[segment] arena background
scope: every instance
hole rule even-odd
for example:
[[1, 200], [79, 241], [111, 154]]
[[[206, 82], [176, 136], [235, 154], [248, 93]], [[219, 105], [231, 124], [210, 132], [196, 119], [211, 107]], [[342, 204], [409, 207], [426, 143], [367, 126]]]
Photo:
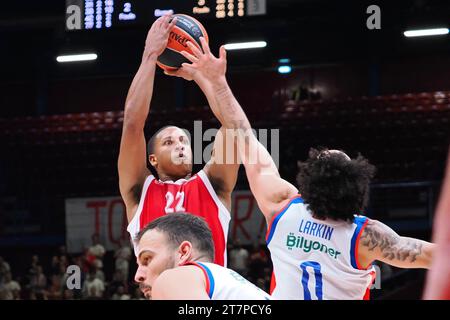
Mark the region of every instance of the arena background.
[[[371, 201], [366, 213], [369, 217], [381, 220], [403, 235], [430, 240], [434, 209], [439, 193], [450, 136], [450, 35], [420, 38], [406, 38], [402, 33], [407, 30], [432, 27], [449, 27], [450, 2], [445, 0], [373, 1], [269, 0], [265, 1], [245, 1], [246, 5], [265, 10], [264, 14], [218, 19], [213, 15], [198, 18], [208, 30], [212, 50], [216, 54], [221, 43], [262, 40], [268, 42], [265, 48], [228, 52], [228, 81], [254, 127], [265, 129], [280, 129], [280, 175], [295, 184], [297, 160], [306, 159], [309, 147], [326, 146], [342, 149], [353, 156], [360, 152], [377, 166], [377, 174], [371, 189]], [[89, 252], [94, 234], [98, 234], [100, 243], [106, 250], [97, 274], [105, 286], [101, 299], [141, 299], [133, 282], [135, 263], [132, 257], [125, 281], [117, 275], [115, 251], [128, 240], [124, 209], [118, 190], [117, 161], [125, 98], [132, 79], [139, 66], [146, 34], [152, 22], [152, 1], [132, 7], [139, 18], [148, 14], [148, 18], [107, 28], [76, 31], [66, 30], [66, 3], [62, 1], [29, 1], [4, 3], [0, 16], [0, 139], [2, 148], [0, 162], [0, 274], [3, 284], [9, 272], [21, 288], [12, 297], [26, 299], [95, 299], [80, 290], [71, 293], [64, 289], [65, 266], [75, 263], [83, 267], [92, 262]], [[232, 222], [229, 235], [230, 248], [242, 258], [249, 252], [245, 268], [238, 268], [253, 282], [267, 290], [271, 271], [270, 260], [264, 244], [265, 226], [242, 171], [233, 198]], [[203, 130], [219, 127], [200, 90], [192, 83], [166, 76], [159, 70], [156, 77], [150, 116], [146, 129], [147, 138], [163, 125], [172, 124], [192, 130], [195, 121], [202, 121]], [[381, 282], [372, 291], [372, 299], [420, 299], [426, 272], [418, 270], [401, 270], [380, 264]], [[55, 58], [62, 54], [95, 52], [98, 56], [96, 61], [61, 64]], [[381, 9], [381, 30], [368, 30], [366, 7], [376, 3]], [[280, 65], [290, 65], [291, 72], [283, 75], [277, 71]], [[0, 298], [12, 298], [2, 288]], [[124, 1], [114, 1], [120, 10]], [[176, 13], [178, 1], [172, 1]]]

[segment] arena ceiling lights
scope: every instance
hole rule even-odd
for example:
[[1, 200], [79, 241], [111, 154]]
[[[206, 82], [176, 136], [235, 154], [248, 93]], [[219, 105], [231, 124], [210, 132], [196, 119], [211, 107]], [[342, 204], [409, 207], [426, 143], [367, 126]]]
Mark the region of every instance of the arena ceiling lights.
[[432, 29], [427, 29], [413, 30], [405, 31], [404, 34], [405, 37], [419, 37], [428, 36], [445, 35], [449, 33], [449, 29], [447, 28], [436, 28]]
[[265, 41], [256, 41], [252, 42], [248, 42], [234, 43], [225, 44], [225, 49], [228, 50], [239, 50], [246, 49], [263, 48], [267, 46], [267, 42]]
[[93, 53], [88, 53], [86, 54], [81, 54], [65, 55], [61, 55], [56, 58], [57, 62], [62, 63], [72, 62], [89, 61], [96, 60], [97, 58], [97, 54]]

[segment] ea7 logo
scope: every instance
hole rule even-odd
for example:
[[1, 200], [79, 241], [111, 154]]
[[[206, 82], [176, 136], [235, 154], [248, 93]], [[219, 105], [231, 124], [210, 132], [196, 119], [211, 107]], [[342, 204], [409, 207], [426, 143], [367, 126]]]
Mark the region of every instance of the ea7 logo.
[[375, 5], [370, 5], [367, 9], [366, 14], [371, 14], [367, 19], [366, 25], [369, 30], [380, 29], [381, 29], [381, 10], [379, 6]]
[[67, 269], [66, 273], [70, 275], [66, 280], [66, 284], [67, 288], [71, 290], [76, 289], [80, 290], [81, 288], [81, 271], [79, 266], [75, 265], [69, 265]]
[[66, 9], [66, 29], [69, 30], [81, 30], [81, 10], [80, 6], [76, 5], [69, 5]]

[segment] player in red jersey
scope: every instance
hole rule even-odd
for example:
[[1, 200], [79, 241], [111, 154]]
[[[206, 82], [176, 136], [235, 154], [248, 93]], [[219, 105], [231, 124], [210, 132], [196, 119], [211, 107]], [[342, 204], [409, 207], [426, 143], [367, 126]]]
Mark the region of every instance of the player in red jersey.
[[[175, 212], [190, 212], [205, 219], [212, 231], [215, 247], [215, 258], [214, 262], [222, 266], [226, 265], [226, 242], [230, 217], [231, 193], [236, 183], [239, 164], [235, 161], [227, 161], [225, 152], [226, 140], [224, 134], [217, 134], [211, 159], [200, 172], [192, 176], [192, 152], [189, 139], [183, 129], [173, 126], [163, 127], [149, 140], [146, 154], [146, 145], [144, 133], [144, 125], [149, 112], [153, 89], [157, 57], [165, 50], [170, 32], [177, 20], [168, 15], [155, 21], [148, 33], [141, 64], [129, 90], [125, 106], [123, 127], [118, 164], [120, 193], [125, 203], [129, 225], [127, 229], [134, 240], [139, 231], [153, 220], [163, 215]], [[146, 157], [157, 173], [157, 177], [151, 174], [147, 167]], [[201, 79], [196, 83], [202, 87]]]

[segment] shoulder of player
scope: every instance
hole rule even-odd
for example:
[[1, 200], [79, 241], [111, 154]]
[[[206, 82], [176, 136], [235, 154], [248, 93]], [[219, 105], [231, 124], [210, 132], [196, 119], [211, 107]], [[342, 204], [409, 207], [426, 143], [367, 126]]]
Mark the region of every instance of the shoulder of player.
[[172, 288], [180, 289], [183, 287], [190, 288], [193, 286], [205, 286], [206, 284], [203, 272], [201, 269], [193, 265], [186, 265], [163, 271], [154, 282], [153, 290], [169, 290]]
[[269, 201], [264, 204], [260, 204], [263, 208], [263, 213], [269, 223], [277, 216], [282, 212], [289, 207], [292, 202], [297, 198], [302, 198], [296, 189], [291, 191], [286, 190], [283, 192], [278, 194], [277, 197], [274, 201]]
[[361, 235], [361, 238], [366, 237], [379, 237], [383, 235], [390, 228], [386, 226], [386, 225], [379, 221], [373, 219], [367, 218], [367, 221]]
[[383, 223], [377, 220], [369, 219], [369, 217], [367, 223], [361, 234], [359, 244], [359, 248], [361, 253], [374, 259], [378, 259], [381, 255], [385, 254], [386, 249], [391, 249], [395, 247], [399, 242], [399, 238], [397, 234], [389, 227]]
[[164, 281], [168, 281], [168, 279], [172, 280], [173, 279], [181, 280], [182, 279], [184, 281], [189, 279], [193, 281], [204, 280], [204, 278], [203, 271], [198, 267], [194, 265], [184, 265], [186, 266], [181, 266], [171, 269], [166, 270], [160, 274], [159, 278]]

